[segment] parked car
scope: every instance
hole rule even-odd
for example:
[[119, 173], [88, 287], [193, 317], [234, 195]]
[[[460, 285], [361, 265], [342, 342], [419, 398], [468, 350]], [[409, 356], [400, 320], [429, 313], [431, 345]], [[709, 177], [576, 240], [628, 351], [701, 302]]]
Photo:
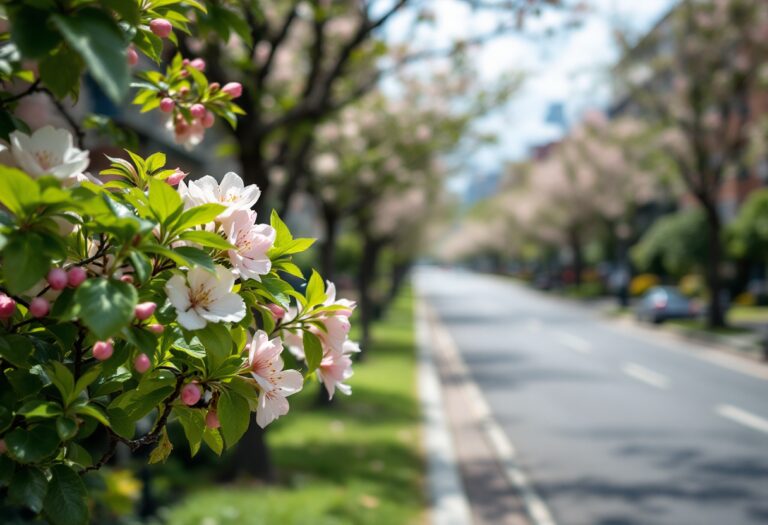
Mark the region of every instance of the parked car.
[[699, 313], [697, 306], [691, 300], [686, 297], [676, 288], [672, 286], [654, 286], [645, 293], [640, 300], [635, 310], [637, 320], [650, 322], [658, 324], [670, 319], [688, 319], [697, 317]]

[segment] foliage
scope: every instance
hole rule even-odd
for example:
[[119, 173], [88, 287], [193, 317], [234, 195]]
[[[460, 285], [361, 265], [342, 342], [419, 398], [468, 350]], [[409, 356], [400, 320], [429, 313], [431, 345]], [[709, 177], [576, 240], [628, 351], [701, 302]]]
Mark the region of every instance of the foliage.
[[768, 260], [768, 189], [761, 189], [753, 192], [742, 205], [736, 218], [728, 226], [726, 234], [726, 242], [729, 250], [732, 255], [739, 258], [750, 257], [763, 261]]
[[705, 218], [703, 212], [697, 209], [691, 209], [660, 217], [633, 248], [631, 254], [634, 262], [641, 271], [664, 271], [674, 276], [680, 276], [700, 267], [706, 259], [707, 247], [706, 237], [700, 233], [706, 229]]
[[[356, 366], [355, 395], [339, 403], [331, 410], [313, 411], [304, 417], [283, 419], [270, 429], [268, 440], [282, 483], [256, 491], [246, 484], [222, 488], [199, 484], [205, 473], [190, 477], [186, 471], [189, 493], [179, 502], [168, 507], [161, 515], [167, 525], [197, 525], [211, 520], [223, 525], [290, 524], [310, 524], [347, 525], [364, 523], [385, 525], [420, 523], [424, 501], [422, 461], [418, 435], [420, 421], [415, 382], [415, 361], [413, 323], [413, 297], [408, 289], [404, 289], [385, 318], [374, 325], [373, 350], [366, 361]], [[315, 401], [314, 392], [306, 390], [291, 401], [298, 407], [310, 407]], [[338, 462], [341, 456], [354, 459]]]
[[[146, 157], [127, 151], [97, 176], [86, 172], [91, 154], [68, 131], [47, 126], [33, 131], [13, 113], [20, 99], [42, 90], [59, 106], [65, 97], [77, 98], [83, 74], [89, 74], [112, 100], [120, 101], [130, 89], [131, 66], [139, 64], [138, 52], [159, 64], [166, 41], [177, 43], [176, 31], [189, 33], [189, 20], [206, 16], [206, 6], [194, 0], [7, 2], [2, 7], [10, 22], [9, 31], [0, 35], [0, 79], [4, 89], [0, 103], [1, 134], [10, 143], [0, 148], [0, 457], [0, 513], [8, 523], [39, 515], [56, 525], [79, 525], [89, 522], [88, 492], [81, 475], [104, 466], [121, 442], [132, 451], [154, 444], [149, 463], [163, 462], [173, 450], [166, 428], [170, 421], [179, 421], [193, 456], [204, 444], [218, 454], [235, 445], [250, 425], [252, 411], [262, 428], [289, 411], [287, 397], [301, 390], [305, 378], [317, 376], [332, 396], [336, 389], [350, 393], [344, 382], [352, 373], [349, 354], [359, 349], [347, 337], [354, 303], [335, 297], [335, 287], [313, 272], [307, 280], [291, 259], [311, 246], [312, 239], [295, 238], [275, 212], [267, 224], [259, 224], [252, 209], [261, 192], [230, 171], [220, 181], [209, 176], [185, 184], [186, 173], [166, 166], [166, 154], [157, 151]], [[233, 126], [241, 110], [231, 101], [242, 94], [240, 84], [217, 86], [206, 79], [204, 63], [175, 55], [164, 71], [138, 71], [136, 104], [170, 113], [169, 123], [178, 141], [194, 147], [216, 113]], [[297, 370], [283, 370], [283, 348], [294, 351]], [[285, 281], [286, 275], [304, 282], [301, 292]]]

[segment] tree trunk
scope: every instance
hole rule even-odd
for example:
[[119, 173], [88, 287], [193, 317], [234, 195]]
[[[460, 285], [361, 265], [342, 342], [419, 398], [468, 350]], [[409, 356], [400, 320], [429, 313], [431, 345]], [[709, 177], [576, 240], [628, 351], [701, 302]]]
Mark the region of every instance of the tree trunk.
[[375, 314], [375, 304], [372, 295], [372, 286], [375, 281], [375, 274], [378, 263], [378, 259], [381, 247], [381, 243], [372, 238], [368, 235], [364, 235], [363, 250], [359, 268], [358, 279], [359, 320], [361, 328], [361, 335], [360, 346], [362, 351], [358, 358], [362, 358], [369, 349], [371, 338], [371, 327]]
[[582, 283], [583, 265], [583, 256], [581, 243], [581, 239], [579, 233], [578, 228], [572, 228], [569, 234], [569, 239], [572, 256], [572, 267], [574, 283], [573, 283], [576, 287], [580, 287]]
[[260, 150], [261, 148], [260, 144], [245, 144], [241, 143], [240, 148], [241, 152], [240, 157], [243, 172], [242, 177], [246, 185], [256, 184], [261, 191], [261, 196], [253, 208], [257, 213], [259, 222], [263, 222], [268, 223], [270, 214], [269, 191], [270, 186], [268, 172], [265, 160], [261, 154]]
[[224, 469], [223, 479], [229, 481], [244, 476], [271, 483], [274, 479], [274, 470], [265, 437], [265, 430], [258, 426], [253, 418], [249, 428], [238, 443], [234, 452], [231, 456], [228, 468]]
[[708, 250], [706, 264], [706, 279], [709, 292], [709, 306], [707, 314], [707, 326], [711, 328], [721, 327], [725, 325], [724, 308], [721, 295], [722, 287], [720, 269], [722, 258], [721, 227], [720, 220], [715, 203], [705, 203], [704, 207], [707, 223]]
[[339, 217], [337, 213], [329, 207], [324, 206], [322, 215], [324, 223], [323, 225], [325, 237], [321, 245], [320, 263], [322, 276], [327, 280], [334, 281], [335, 273], [335, 259]]

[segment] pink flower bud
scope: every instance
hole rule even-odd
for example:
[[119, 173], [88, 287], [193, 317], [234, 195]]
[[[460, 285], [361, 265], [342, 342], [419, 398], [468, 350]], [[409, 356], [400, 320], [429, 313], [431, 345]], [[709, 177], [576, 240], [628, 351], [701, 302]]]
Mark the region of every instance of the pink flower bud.
[[171, 174], [167, 179], [166, 177], [165, 181], [172, 186], [176, 186], [186, 177], [187, 173], [183, 172], [180, 168], [176, 168], [173, 174]]
[[195, 382], [192, 382], [185, 385], [182, 389], [181, 394], [181, 398], [182, 402], [188, 406], [195, 405], [200, 399], [202, 395], [202, 391], [199, 385]]
[[204, 72], [206, 68], [206, 64], [203, 58], [194, 58], [190, 63], [190, 65], [199, 71]]
[[205, 422], [207, 427], [212, 429], [216, 429], [220, 427], [220, 423], [219, 419], [215, 410], [212, 409], [207, 412], [205, 419]]
[[147, 329], [151, 332], [158, 335], [163, 333], [164, 331], [164, 326], [161, 324], [151, 324], [147, 326]]
[[209, 84], [209, 91], [212, 93], [214, 93], [219, 90], [221, 86], [220, 85], [218, 82], [213, 82]]
[[161, 38], [167, 38], [171, 34], [172, 30], [172, 24], [168, 20], [160, 18], [150, 20], [149, 26], [151, 31], [157, 36]]
[[202, 123], [205, 128], [211, 128], [213, 125], [215, 121], [215, 117], [213, 113], [207, 110], [202, 120]]
[[151, 362], [149, 358], [146, 354], [142, 353], [137, 355], [134, 361], [134, 367], [136, 371], [142, 374], [148, 371], [151, 366]]
[[206, 113], [206, 109], [204, 105], [203, 104], [195, 103], [197, 104], [193, 104], [190, 108], [190, 112], [194, 118], [200, 118], [204, 117]]
[[127, 48], [127, 61], [130, 66], [135, 66], [138, 62], [139, 58], [138, 54], [135, 49], [131, 46]]
[[79, 266], [73, 266], [67, 273], [67, 282], [70, 287], [75, 288], [79, 287], [87, 278], [87, 271], [83, 268]]
[[135, 307], [135, 317], [140, 320], [145, 320], [151, 317], [156, 309], [157, 305], [153, 302], [146, 302], [140, 303]]
[[162, 112], [169, 113], [174, 109], [175, 103], [170, 97], [164, 97], [160, 102], [159, 107]]
[[119, 280], [124, 283], [128, 284], [132, 284], [134, 281], [134, 280], [132, 275], [126, 274], [127, 275], [122, 275]]
[[67, 286], [68, 282], [68, 277], [67, 273], [64, 269], [60, 268], [54, 268], [49, 271], [47, 277], [47, 281], [53, 290], [62, 290]]
[[112, 356], [113, 352], [113, 346], [111, 341], [97, 341], [93, 347], [92, 353], [94, 358], [100, 361], [104, 361], [108, 359]]
[[187, 123], [186, 122], [180, 121], [175, 124], [174, 129], [176, 135], [183, 135], [188, 131], [189, 127]]
[[190, 90], [188, 86], [183, 86], [179, 89], [179, 93], [181, 96], [185, 96], [189, 94]]
[[50, 309], [50, 305], [49, 301], [41, 297], [35, 297], [30, 303], [29, 307], [29, 311], [32, 316], [36, 318], [40, 318], [45, 316], [49, 313]]
[[275, 319], [278, 320], [282, 319], [284, 317], [286, 312], [285, 309], [276, 304], [272, 303], [267, 306], [270, 311]]
[[8, 296], [4, 294], [0, 294], [0, 319], [6, 319], [11, 317], [14, 313], [16, 308], [16, 304], [15, 300]]
[[179, 74], [181, 78], [187, 78], [189, 75], [189, 71], [187, 70], [181, 70]]
[[227, 94], [232, 98], [239, 98], [242, 94], [242, 85], [238, 82], [231, 82], [226, 84], [221, 88], [223, 93]]
[[182, 61], [182, 65], [184, 66], [188, 66], [190, 64], [190, 60], [188, 58], [184, 58]]

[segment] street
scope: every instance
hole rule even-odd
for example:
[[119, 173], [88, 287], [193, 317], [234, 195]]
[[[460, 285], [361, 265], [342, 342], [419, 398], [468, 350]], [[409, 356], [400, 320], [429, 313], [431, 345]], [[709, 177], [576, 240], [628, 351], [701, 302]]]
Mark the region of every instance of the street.
[[417, 289], [446, 327], [496, 419], [515, 448], [525, 471], [558, 525], [768, 524], [768, 377], [763, 366], [737, 358], [612, 321], [587, 308], [544, 295], [504, 278], [436, 268], [419, 268], [415, 280]]

